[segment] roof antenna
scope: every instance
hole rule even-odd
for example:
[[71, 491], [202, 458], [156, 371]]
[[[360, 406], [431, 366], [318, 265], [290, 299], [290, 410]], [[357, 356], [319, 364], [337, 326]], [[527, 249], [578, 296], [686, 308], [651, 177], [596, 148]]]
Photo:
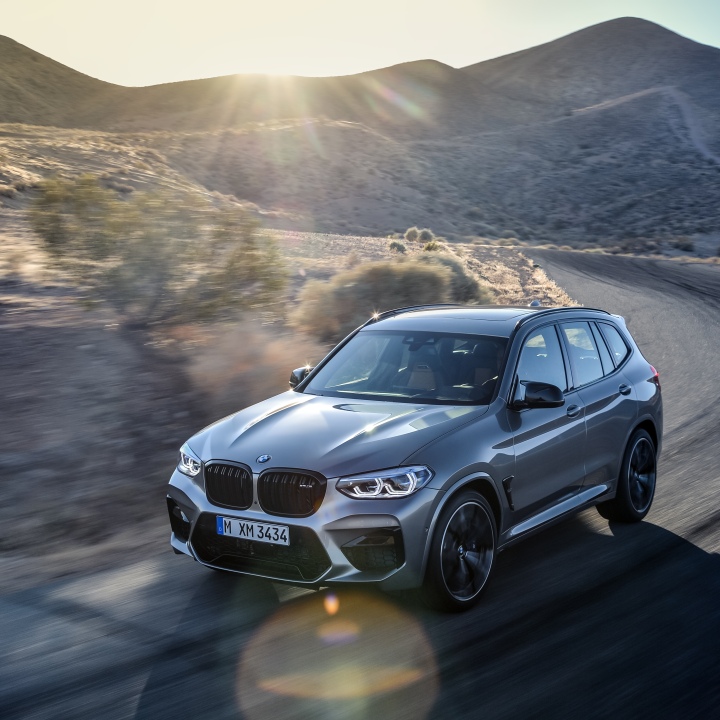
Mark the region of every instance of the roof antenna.
[[539, 307], [541, 306], [541, 302], [539, 300], [535, 299], [536, 300], [531, 301], [529, 305], [529, 307]]

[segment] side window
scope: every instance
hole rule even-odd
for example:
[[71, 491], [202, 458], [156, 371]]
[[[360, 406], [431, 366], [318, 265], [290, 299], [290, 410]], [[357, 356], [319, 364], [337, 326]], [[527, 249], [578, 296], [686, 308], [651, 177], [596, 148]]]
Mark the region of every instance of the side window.
[[561, 323], [562, 329], [568, 344], [574, 380], [577, 387], [593, 382], [603, 376], [603, 370], [598, 350], [588, 322]]
[[591, 324], [591, 327], [596, 344], [602, 363], [603, 370], [605, 375], [611, 374], [615, 368], [614, 364], [605, 342], [599, 330], [595, 324]]
[[599, 323], [604, 336], [607, 340], [616, 366], [618, 366], [622, 363], [629, 353], [629, 348], [618, 331], [611, 325], [604, 323]]
[[537, 331], [528, 338], [521, 352], [518, 367], [518, 376], [520, 381], [531, 381], [548, 383], [556, 386], [565, 392], [567, 385], [564, 362], [558, 337], [554, 326], [548, 326]]

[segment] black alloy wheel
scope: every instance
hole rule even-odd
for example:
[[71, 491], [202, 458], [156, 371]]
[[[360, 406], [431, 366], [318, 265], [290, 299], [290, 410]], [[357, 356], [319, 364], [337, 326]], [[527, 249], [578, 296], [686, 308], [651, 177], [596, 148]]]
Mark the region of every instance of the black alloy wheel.
[[632, 436], [626, 449], [621, 468], [616, 497], [612, 500], [597, 506], [598, 511], [604, 518], [625, 522], [637, 522], [643, 519], [649, 512], [655, 493], [657, 470], [657, 454], [654, 442], [646, 430], [638, 429]]
[[434, 609], [457, 611], [468, 609], [476, 603], [486, 585], [494, 563], [497, 541], [497, 531], [493, 513], [486, 499], [476, 491], [466, 491], [451, 499], [441, 514], [433, 538], [423, 591], [424, 600]]
[[628, 470], [628, 478], [630, 499], [634, 510], [639, 513], [646, 513], [653, 499], [656, 477], [656, 471], [655, 450], [650, 438], [640, 437], [633, 447]]

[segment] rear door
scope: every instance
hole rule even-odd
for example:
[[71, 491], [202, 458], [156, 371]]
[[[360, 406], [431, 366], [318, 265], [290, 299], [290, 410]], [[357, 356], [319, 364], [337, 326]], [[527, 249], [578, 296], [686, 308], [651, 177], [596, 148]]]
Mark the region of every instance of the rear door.
[[581, 399], [585, 408], [585, 418], [587, 433], [585, 460], [585, 487], [591, 487], [610, 483], [617, 477], [628, 434], [636, 416], [637, 408], [634, 391], [616, 364], [615, 356], [623, 357], [619, 349], [611, 351], [595, 323], [587, 321], [561, 323], [559, 327], [569, 356], [572, 373], [572, 385]]

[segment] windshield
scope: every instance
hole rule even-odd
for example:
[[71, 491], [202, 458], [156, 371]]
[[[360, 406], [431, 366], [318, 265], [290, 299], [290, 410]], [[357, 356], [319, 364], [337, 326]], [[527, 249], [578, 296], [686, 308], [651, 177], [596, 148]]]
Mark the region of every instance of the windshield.
[[498, 337], [426, 332], [364, 330], [357, 334], [329, 360], [302, 391], [310, 394], [383, 400], [422, 402], [441, 404], [484, 404], [489, 402], [494, 392], [508, 339]]

